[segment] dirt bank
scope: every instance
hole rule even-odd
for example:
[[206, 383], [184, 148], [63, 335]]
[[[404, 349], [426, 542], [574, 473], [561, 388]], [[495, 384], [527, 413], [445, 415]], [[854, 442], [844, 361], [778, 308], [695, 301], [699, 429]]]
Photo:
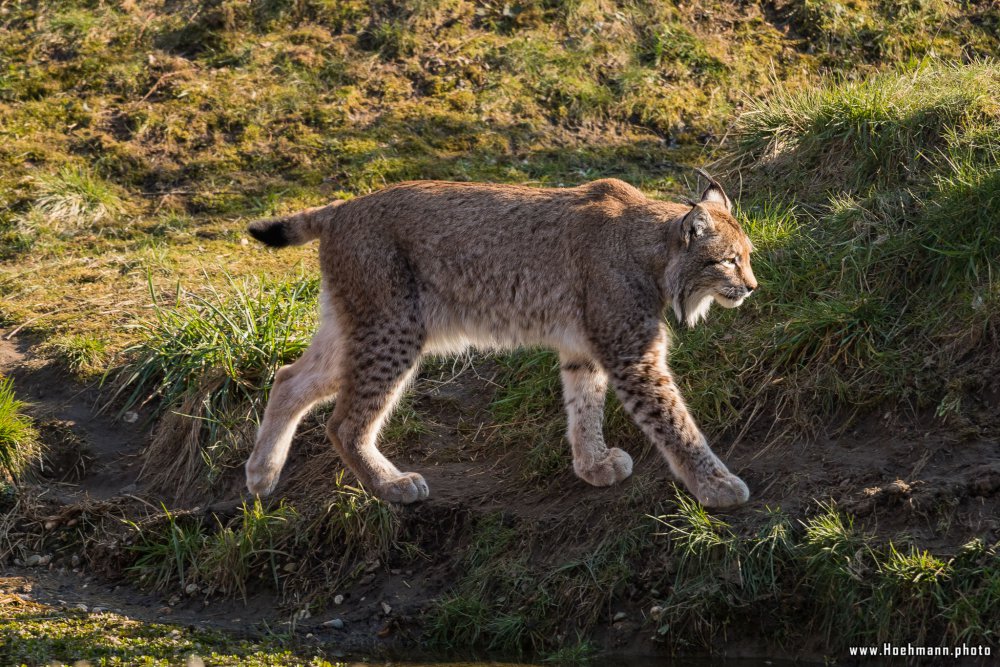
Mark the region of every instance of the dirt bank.
[[[337, 652], [385, 653], [425, 645], [442, 601], [461, 596], [483, 539], [483, 522], [496, 521], [497, 531], [514, 530], [517, 535], [488, 556], [500, 564], [493, 576], [503, 578], [502, 569], [582, 562], [635, 518], [662, 513], [677, 493], [663, 464], [647, 452], [639, 457], [634, 478], [613, 489], [596, 489], [579, 482], [568, 468], [541, 483], [526, 476], [518, 448], [497, 448], [480, 434], [488, 426], [479, 412], [491, 393], [490, 361], [482, 360], [445, 384], [422, 380], [414, 390], [414, 405], [435, 424], [392, 453], [395, 460], [425, 475], [433, 492], [428, 503], [391, 510], [399, 525], [395, 539], [409, 547], [383, 551], [381, 558], [365, 551], [282, 555], [280, 582], [257, 578], [247, 583], [245, 595], [227, 595], [195, 583], [186, 589], [175, 582], [155, 592], [137, 582], [127, 542], [135, 539], [129, 524], [161, 521], [164, 507], [174, 514], [221, 526], [234, 519], [243, 500], [239, 470], [227, 470], [204, 496], [181, 502], [160, 490], [151, 490], [140, 475], [149, 433], [139, 422], [96, 413], [97, 388], [74, 385], [57, 367], [34, 356], [30, 339], [0, 335], [0, 372], [13, 377], [19, 395], [29, 402], [55, 464], [41, 470], [7, 520], [4, 585], [48, 604], [114, 610], [137, 619], [195, 625], [246, 634], [286, 631]], [[933, 421], [886, 415], [869, 416], [836, 437], [770, 447], [763, 432], [716, 445], [753, 490], [748, 506], [719, 515], [738, 533], [751, 533], [763, 523], [763, 509], [779, 507], [791, 517], [807, 517], [822, 502], [834, 502], [878, 541], [903, 541], [942, 555], [953, 554], [975, 537], [989, 544], [999, 540], [1000, 450], [995, 440], [962, 434]], [[644, 535], [623, 576], [608, 587], [598, 605], [568, 597], [552, 609], [586, 608], [585, 637], [594, 648], [643, 654], [666, 650], [651, 612], [665, 593], [654, 588], [676, 564], [657, 556], [656, 523], [649, 519], [637, 529]], [[275, 501], [285, 498], [303, 513], [337, 492], [340, 463], [326, 450], [316, 418], [307, 418]], [[730, 655], [775, 654], [783, 649], [732, 627], [723, 631], [715, 652]], [[983, 426], [990, 426], [989, 397], [984, 397]], [[566, 618], [555, 625], [571, 632], [575, 622]], [[647, 448], [637, 440], [629, 449], [637, 453]], [[703, 652], [692, 640], [684, 650]]]

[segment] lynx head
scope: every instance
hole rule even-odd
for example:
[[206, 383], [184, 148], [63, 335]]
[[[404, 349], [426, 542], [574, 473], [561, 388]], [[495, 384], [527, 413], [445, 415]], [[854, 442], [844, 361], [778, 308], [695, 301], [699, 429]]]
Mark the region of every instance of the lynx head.
[[674, 312], [678, 320], [691, 327], [705, 317], [713, 300], [725, 308], [735, 308], [759, 286], [750, 265], [751, 242], [731, 213], [731, 203], [720, 184], [703, 172], [699, 172], [710, 182], [699, 202], [691, 202], [692, 208], [680, 221], [680, 251], [676, 261], [671, 263], [667, 279], [672, 295]]

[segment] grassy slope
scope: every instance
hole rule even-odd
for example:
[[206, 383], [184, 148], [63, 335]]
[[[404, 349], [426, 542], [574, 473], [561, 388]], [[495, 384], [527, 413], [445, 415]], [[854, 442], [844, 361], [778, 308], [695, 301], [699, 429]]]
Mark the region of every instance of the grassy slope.
[[[245, 219], [363, 193], [405, 178], [445, 178], [569, 185], [601, 176], [623, 177], [655, 196], [687, 195], [688, 174], [674, 166], [719, 159], [734, 184], [742, 180], [741, 215], [759, 249], [754, 265], [765, 289], [739, 312], [714, 313], [706, 327], [679, 335], [672, 360], [699, 421], [716, 434], [777, 413], [788, 430], [820, 429], [834, 412], [889, 401], [933, 410], [967, 428], [964, 412], [997, 367], [998, 288], [992, 273], [998, 252], [995, 217], [998, 74], [994, 64], [941, 65], [996, 52], [1000, 14], [987, 4], [793, 1], [767, 5], [704, 1], [678, 8], [655, 2], [313, 2], [23, 3], [0, 8], [0, 319], [44, 336], [48, 352], [82, 377], [103, 372], [115, 352], [135, 343], [138, 399], [154, 389], [180, 405], [206, 405], [213, 424], [253, 415], [275, 364], [310, 326], [270, 307], [222, 309], [228, 293], [283, 295], [313, 270], [310, 248], [275, 253], [239, 244]], [[994, 551], [972, 545], [954, 562], [881, 548], [857, 552], [845, 571], [836, 554], [866, 540], [834, 514], [800, 526], [783, 522], [781, 549], [772, 549], [770, 577], [732, 583], [732, 565], [778, 540], [774, 535], [739, 534], [639, 488], [615, 507], [635, 525], [599, 535], [591, 553], [554, 563], [494, 559], [514, 544], [526, 554], [545, 548], [538, 526], [507, 527], [488, 516], [472, 528], [463, 579], [428, 619], [431, 636], [441, 644], [576, 650], [555, 631], [588, 630], [611, 598], [635, 584], [659, 586], [670, 613], [658, 627], [674, 647], [707, 642], [742, 609], [775, 621], [753, 631], [781, 642], [797, 640], [782, 612], [811, 613], [810, 631], [822, 634], [845, 620], [828, 615], [856, 569], [879, 572], [885, 586], [852, 588], [863, 609], [882, 614], [899, 600], [878, 591], [935, 601], [872, 624], [849, 618], [853, 640], [929, 633], [952, 640], [988, 637], [989, 619], [970, 618], [978, 607], [953, 607], [955, 597], [989, 602], [997, 587]], [[544, 486], [549, 471], [567, 467], [558, 429], [559, 397], [551, 355], [522, 353], [500, 360], [505, 381], [491, 411], [504, 439], [533, 442], [524, 473]], [[270, 531], [247, 537], [245, 516], [228, 533], [200, 526], [185, 541], [198, 582], [232, 594], [243, 583], [219, 563], [250, 563], [256, 574], [272, 573]], [[137, 526], [131, 572], [148, 585], [181, 586], [173, 524], [166, 533]], [[222, 442], [206, 427], [184, 460], [229, 466], [247, 444]], [[651, 536], [647, 513], [675, 514], [666, 551]], [[610, 405], [609, 439], [636, 439], [615, 405]], [[308, 544], [323, 515], [286, 521]], [[652, 562], [682, 578], [636, 571]], [[391, 519], [361, 497], [380, 527]], [[343, 535], [372, 534], [363, 524], [342, 527]], [[163, 308], [150, 315], [149, 285]], [[904, 73], [872, 76], [890, 65]], [[580, 622], [557, 625], [572, 611]], [[277, 277], [261, 287], [253, 275]]]

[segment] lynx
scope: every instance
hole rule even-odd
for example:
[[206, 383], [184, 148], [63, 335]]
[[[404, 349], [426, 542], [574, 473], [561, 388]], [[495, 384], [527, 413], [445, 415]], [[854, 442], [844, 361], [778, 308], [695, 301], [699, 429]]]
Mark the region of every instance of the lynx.
[[337, 397], [325, 431], [344, 462], [365, 486], [387, 501], [409, 503], [428, 498], [429, 487], [420, 473], [399, 471], [376, 447], [378, 432], [426, 353], [455, 353], [469, 346], [498, 349], [527, 345], [547, 346], [558, 350], [574, 473], [592, 486], [609, 486], [630, 476], [634, 462], [624, 450], [606, 445], [602, 433], [603, 408], [609, 382], [628, 413], [666, 458], [672, 471], [705, 507], [731, 507], [748, 501], [748, 487], [714, 455], [682, 400], [666, 361], [669, 335], [663, 311], [670, 305], [679, 323], [694, 327], [714, 302], [735, 309], [758, 287], [748, 258], [753, 245], [731, 214], [731, 203], [720, 185], [711, 178], [699, 201], [682, 204], [652, 200], [621, 180], [605, 179], [572, 188], [547, 189], [505, 185], [421, 181], [401, 183], [355, 199], [251, 224], [248, 233], [269, 246], [280, 247], [318, 239], [322, 278], [320, 327], [301, 359], [278, 370], [253, 451], [246, 465], [248, 490], [262, 496], [274, 491], [298, 422], [315, 402]]

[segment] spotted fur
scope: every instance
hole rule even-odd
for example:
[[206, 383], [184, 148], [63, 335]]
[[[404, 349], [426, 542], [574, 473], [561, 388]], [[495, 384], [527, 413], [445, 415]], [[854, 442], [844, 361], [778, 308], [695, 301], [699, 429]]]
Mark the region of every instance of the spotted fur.
[[376, 447], [377, 435], [425, 353], [459, 351], [471, 345], [489, 349], [541, 344], [559, 350], [574, 472], [588, 483], [602, 487], [623, 480], [633, 472], [628, 453], [605, 445], [602, 433], [603, 406], [609, 382], [629, 414], [665, 456], [674, 472], [705, 506], [735, 506], [748, 500], [747, 486], [714, 455], [685, 406], [667, 365], [668, 332], [662, 312], [670, 306], [679, 322], [694, 327], [714, 301], [726, 307], [737, 307], [757, 286], [749, 261], [751, 244], [730, 212], [730, 201], [713, 180], [699, 202], [686, 205], [652, 200], [622, 181], [607, 179], [567, 189], [439, 182], [406, 182], [357, 199], [250, 225], [253, 236], [276, 247], [318, 238], [323, 279], [321, 324], [310, 347], [298, 361], [279, 370], [246, 472], [249, 491], [263, 495], [275, 488], [298, 421], [315, 402], [336, 396], [336, 406], [326, 428], [330, 441], [360, 481], [389, 501], [408, 503], [428, 497], [429, 488], [420, 474], [398, 470]]

